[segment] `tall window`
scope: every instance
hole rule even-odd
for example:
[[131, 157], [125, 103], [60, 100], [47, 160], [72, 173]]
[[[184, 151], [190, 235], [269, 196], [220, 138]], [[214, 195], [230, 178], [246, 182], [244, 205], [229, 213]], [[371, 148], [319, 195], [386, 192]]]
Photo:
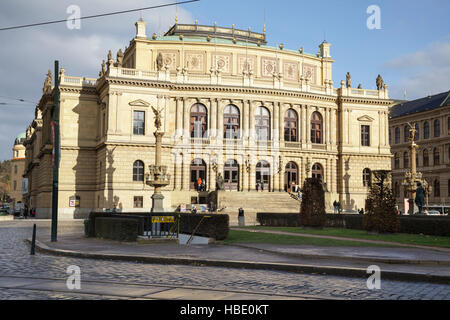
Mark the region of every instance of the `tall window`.
[[143, 182], [144, 180], [144, 164], [142, 161], [138, 160], [134, 162], [133, 167], [133, 181], [138, 182]]
[[318, 112], [314, 112], [311, 117], [311, 142], [317, 144], [322, 144], [323, 127], [321, 114]]
[[202, 104], [197, 103], [193, 105], [190, 111], [190, 130], [191, 138], [202, 138], [204, 137], [207, 130], [207, 111], [206, 107]]
[[408, 142], [409, 138], [409, 126], [404, 126], [404, 142]]
[[225, 107], [224, 112], [224, 138], [229, 139], [239, 139], [240, 137], [240, 114], [239, 110], [236, 106], [232, 105], [229, 105]]
[[425, 167], [429, 166], [429, 154], [427, 149], [426, 148], [423, 152], [423, 166]]
[[433, 185], [434, 193], [434, 197], [440, 197], [440, 182], [437, 178], [434, 182], [434, 187]]
[[136, 135], [145, 135], [145, 112], [143, 111], [133, 111], [133, 134]]
[[363, 170], [363, 186], [365, 187], [369, 187], [371, 184], [371, 170], [367, 168]]
[[424, 128], [423, 127], [424, 135], [424, 139], [429, 139], [430, 137], [430, 127], [429, 122], [425, 122], [423, 126]]
[[264, 107], [259, 107], [256, 109], [255, 116], [255, 128], [256, 132], [257, 140], [262, 141], [266, 141], [270, 140], [270, 114], [268, 109]]
[[297, 113], [292, 109], [288, 109], [285, 114], [284, 125], [284, 140], [290, 142], [297, 142], [298, 140], [298, 120]]
[[437, 118], [434, 122], [434, 137], [440, 137], [440, 120], [438, 119]]
[[397, 152], [396, 154], [395, 152], [394, 157], [394, 167], [395, 169], [399, 169], [400, 163], [400, 158]]
[[368, 125], [362, 125], [361, 128], [361, 145], [364, 146], [370, 146], [370, 126]]
[[439, 165], [440, 163], [440, 153], [438, 148], [434, 148], [433, 155], [433, 164], [435, 165]]
[[390, 127], [389, 130], [389, 144], [392, 145], [392, 131]]
[[400, 142], [400, 128], [398, 127], [396, 128], [395, 129], [395, 144], [401, 143]]
[[416, 123], [415, 126], [415, 130], [416, 130], [414, 138], [415, 141], [418, 141], [420, 138], [420, 127], [418, 123]]
[[450, 117], [448, 117], [448, 125], [447, 129], [448, 131], [448, 135], [450, 132]]
[[317, 163], [313, 165], [312, 170], [312, 177], [315, 178], [319, 179], [319, 180], [323, 181], [323, 170], [322, 166], [318, 163]]
[[408, 152], [404, 152], [403, 157], [403, 164], [404, 162], [403, 168], [409, 168], [409, 154]]

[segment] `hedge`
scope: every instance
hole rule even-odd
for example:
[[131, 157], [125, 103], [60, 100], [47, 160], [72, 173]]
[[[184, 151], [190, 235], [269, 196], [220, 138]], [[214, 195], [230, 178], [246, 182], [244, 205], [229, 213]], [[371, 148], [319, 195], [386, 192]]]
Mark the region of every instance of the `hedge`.
[[[180, 216], [180, 233], [192, 234], [198, 225], [201, 219], [205, 216], [199, 228], [196, 230], [195, 235], [213, 238], [217, 240], [223, 240], [227, 238], [229, 230], [229, 216], [224, 214], [203, 214], [181, 213], [176, 213], [175, 215]], [[138, 235], [143, 235], [143, 230], [145, 218], [149, 218], [152, 216], [158, 216], [173, 215], [173, 213], [160, 213], [162, 214], [154, 213], [115, 213], [91, 212], [88, 225], [88, 237], [96, 237], [95, 230], [98, 220], [103, 218], [114, 219], [130, 219], [135, 220], [138, 226]]]
[[96, 220], [95, 227], [95, 237], [100, 238], [120, 241], [124, 241], [131, 242], [136, 241], [139, 231], [139, 220], [131, 218], [127, 219], [126, 218], [106, 217], [100, 217], [95, 219]]
[[[400, 216], [400, 228], [399, 233], [420, 234], [442, 236], [450, 236], [450, 217], [411, 216]], [[298, 220], [299, 213], [257, 213], [257, 220], [262, 226], [285, 227], [299, 227]], [[330, 227], [363, 230], [363, 215], [339, 214], [327, 214], [327, 219], [325, 227]]]

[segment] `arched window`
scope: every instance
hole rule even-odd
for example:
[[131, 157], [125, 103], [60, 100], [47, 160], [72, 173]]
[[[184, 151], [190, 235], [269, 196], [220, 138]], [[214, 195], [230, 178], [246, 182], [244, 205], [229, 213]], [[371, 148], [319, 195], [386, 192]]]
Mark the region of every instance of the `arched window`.
[[367, 168], [363, 170], [363, 186], [366, 187], [370, 187], [371, 183], [371, 170]]
[[264, 184], [264, 190], [270, 190], [270, 164], [266, 161], [261, 161], [257, 163], [256, 168], [256, 181], [257, 185], [259, 183], [262, 188], [262, 184]]
[[292, 109], [288, 109], [285, 114], [284, 125], [284, 140], [288, 142], [297, 142], [298, 140], [298, 117], [296, 112]]
[[317, 144], [322, 144], [323, 129], [322, 118], [321, 114], [318, 112], [314, 112], [311, 117], [311, 142]]
[[144, 180], [144, 164], [142, 161], [138, 160], [134, 162], [133, 167], [133, 181], [138, 182], [143, 182]]
[[190, 112], [190, 130], [191, 138], [202, 138], [204, 137], [207, 130], [207, 111], [206, 107], [202, 104], [197, 103], [192, 106]]
[[225, 190], [239, 190], [239, 165], [237, 161], [233, 159], [232, 160], [228, 160], [224, 165], [224, 184]]
[[399, 169], [400, 165], [400, 158], [397, 152], [396, 154], [395, 152], [394, 157], [394, 167], [395, 169]]
[[266, 141], [270, 140], [270, 113], [268, 109], [264, 107], [258, 107], [255, 112], [255, 123], [256, 137], [258, 141]]
[[206, 177], [207, 179], [206, 172], [206, 163], [201, 159], [195, 159], [191, 162], [190, 169], [191, 174], [190, 177], [190, 189], [193, 190], [200, 190], [198, 183], [200, 178], [202, 183], [206, 186]]
[[429, 166], [429, 154], [427, 149], [424, 149], [423, 154], [423, 166], [425, 167]]
[[418, 123], [416, 123], [415, 126], [415, 130], [416, 130], [414, 138], [415, 141], [418, 141], [420, 138], [420, 127]]
[[429, 139], [430, 135], [430, 127], [429, 122], [425, 122], [423, 126], [424, 135], [424, 139]]
[[404, 126], [404, 142], [408, 142], [409, 138], [409, 126]]
[[400, 142], [400, 128], [398, 127], [396, 128], [395, 129], [395, 144], [401, 143]]
[[401, 197], [400, 196], [400, 186], [398, 182], [395, 182], [394, 189], [394, 194], [395, 198]]
[[440, 197], [440, 182], [437, 178], [434, 182], [433, 191], [434, 189], [434, 197]]
[[440, 120], [438, 119], [437, 118], [434, 122], [434, 137], [440, 137]]
[[434, 148], [433, 153], [433, 163], [436, 167], [436, 165], [440, 165], [440, 153], [438, 148]]
[[290, 162], [286, 165], [285, 170], [285, 191], [288, 192], [294, 192], [292, 186], [298, 185], [298, 167], [295, 162]]
[[323, 170], [322, 166], [318, 163], [315, 163], [312, 168], [312, 177], [315, 178], [319, 179], [319, 180], [323, 181]]
[[224, 110], [224, 138], [229, 139], [239, 139], [240, 137], [240, 112], [238, 108], [236, 106], [232, 105], [227, 105]]
[[404, 152], [403, 157], [403, 168], [409, 168], [409, 154], [408, 152]]

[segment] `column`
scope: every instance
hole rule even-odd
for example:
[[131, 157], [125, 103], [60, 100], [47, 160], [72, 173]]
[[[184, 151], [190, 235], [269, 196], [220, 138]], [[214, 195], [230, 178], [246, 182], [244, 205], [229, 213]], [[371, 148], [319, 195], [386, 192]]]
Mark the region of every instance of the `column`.
[[331, 127], [332, 129], [331, 121], [332, 123], [331, 119], [331, 115], [332, 111], [331, 108], [327, 108], [328, 122], [328, 131], [327, 129], [328, 135], [328, 141], [327, 139], [329, 146], [330, 144], [330, 148], [332, 147], [331, 136]]
[[164, 114], [164, 130], [166, 134], [166, 138], [169, 138], [169, 130], [170, 130], [169, 126], [170, 108], [170, 97], [166, 96], [163, 96]]
[[253, 148], [254, 142], [253, 136], [255, 128], [254, 127], [254, 109], [253, 102], [250, 102], [249, 107], [249, 146]]
[[211, 99], [209, 100], [210, 110], [210, 120], [211, 118], [210, 125], [210, 137], [215, 138], [217, 137], [217, 105], [215, 101], [218, 99]]
[[328, 146], [327, 146], [329, 142], [328, 136], [329, 130], [329, 124], [328, 113], [326, 108], [323, 108], [321, 111], [324, 116], [323, 121], [324, 119], [324, 130], [323, 135], [324, 143], [328, 150]]
[[280, 145], [279, 128], [279, 115], [280, 103], [278, 102], [274, 102], [273, 105], [273, 110], [271, 119], [273, 124], [272, 128], [272, 132], [270, 135], [272, 139], [272, 145], [275, 150], [279, 149]]
[[281, 103], [279, 103], [279, 126], [278, 124], [279, 130], [279, 136], [280, 146], [284, 146], [284, 114], [283, 109], [284, 109]]
[[223, 141], [223, 114], [222, 109], [223, 103], [219, 102], [218, 98], [217, 100], [217, 110], [216, 108], [217, 116], [217, 138], [219, 141]]
[[307, 142], [307, 137], [306, 132], [307, 128], [306, 119], [306, 115], [307, 109], [305, 105], [302, 105], [300, 106], [301, 110], [301, 117], [299, 123], [300, 123], [301, 133], [301, 137], [302, 147], [304, 148]]
[[185, 139], [189, 139], [190, 137], [190, 107], [188, 104], [188, 99], [184, 97], [183, 98], [183, 118], [184, 116], [183, 123], [183, 135]]
[[308, 106], [306, 106], [306, 141], [307, 145], [310, 145], [311, 143], [311, 108]]
[[243, 130], [242, 135], [244, 142], [244, 147], [246, 144], [247, 139], [248, 141], [249, 131], [248, 133], [249, 127], [249, 115], [250, 103], [252, 103], [248, 100], [244, 100], [243, 103], [243, 107], [241, 115], [241, 121]]
[[184, 114], [182, 98], [177, 97], [175, 98], [176, 106], [176, 127], [175, 129], [176, 133], [176, 137], [178, 137], [182, 136], [183, 126], [183, 114]]
[[330, 137], [330, 141], [333, 147], [334, 144], [337, 144], [338, 140], [336, 128], [337, 127], [336, 118], [336, 110], [332, 109], [334, 110], [330, 110], [331, 114], [331, 122], [330, 129], [331, 127]]
[[182, 178], [182, 185], [183, 183], [182, 189], [186, 191], [189, 191], [190, 189], [190, 163], [191, 163], [189, 154], [185, 154], [183, 155]]

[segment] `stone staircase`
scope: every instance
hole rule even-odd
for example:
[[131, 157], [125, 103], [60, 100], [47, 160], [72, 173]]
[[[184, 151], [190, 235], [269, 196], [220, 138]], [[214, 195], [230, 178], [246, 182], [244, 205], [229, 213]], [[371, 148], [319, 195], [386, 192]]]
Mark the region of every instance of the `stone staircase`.
[[224, 209], [219, 212], [230, 215], [230, 225], [238, 225], [238, 211], [241, 206], [244, 210], [246, 225], [254, 225], [258, 224], [256, 218], [257, 212], [290, 213], [299, 213], [300, 209], [300, 202], [295, 194], [292, 198], [291, 194], [284, 192], [255, 192], [238, 192], [220, 191], [218, 194], [218, 209]]

